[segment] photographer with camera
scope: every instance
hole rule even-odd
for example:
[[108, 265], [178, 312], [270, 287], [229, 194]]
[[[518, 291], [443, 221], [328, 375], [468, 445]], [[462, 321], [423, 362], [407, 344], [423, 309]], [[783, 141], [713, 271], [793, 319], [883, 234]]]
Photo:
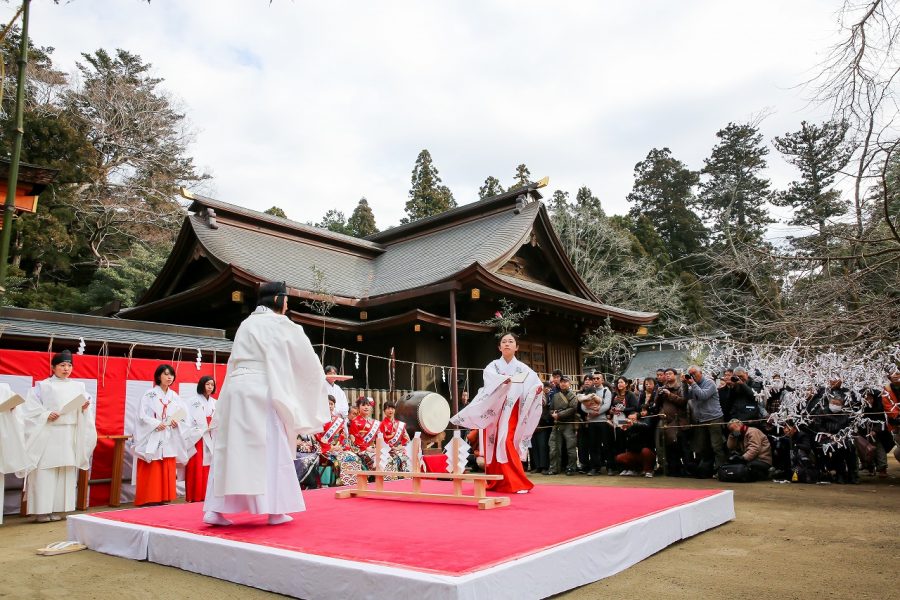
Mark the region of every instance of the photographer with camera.
[[689, 424], [687, 412], [687, 401], [683, 387], [676, 370], [669, 367], [666, 371], [666, 385], [659, 391], [658, 402], [661, 409], [660, 422], [662, 434], [660, 442], [657, 447], [658, 452], [665, 458], [666, 474], [672, 476], [680, 476], [684, 475], [683, 460], [691, 455], [689, 430], [682, 427]]
[[712, 379], [704, 376], [702, 371], [697, 365], [691, 365], [684, 377], [688, 387], [688, 400], [694, 423], [701, 426], [693, 429], [693, 451], [699, 462], [695, 475], [699, 477], [709, 477], [725, 463], [726, 455], [721, 425], [724, 424], [723, 415], [716, 386]]
[[768, 479], [770, 470], [772, 466], [772, 450], [767, 436], [759, 429], [748, 426], [737, 419], [731, 419], [727, 425], [729, 433], [727, 447], [731, 454], [728, 460], [728, 464], [719, 469], [719, 481], [740, 482], [748, 482]]
[[736, 419], [745, 423], [750, 422], [754, 424], [767, 416], [756, 397], [754, 392], [748, 383], [749, 377], [746, 370], [739, 367], [734, 370], [734, 374], [730, 378], [729, 409], [727, 413], [731, 419]]
[[624, 451], [616, 455], [615, 459], [624, 469], [619, 475], [626, 476], [636, 475], [635, 471], [639, 470], [644, 477], [650, 478], [654, 476], [655, 455], [652, 449], [653, 445], [653, 434], [652, 429], [648, 424], [641, 422], [637, 411], [628, 410], [626, 419], [618, 426], [619, 434], [623, 439]]

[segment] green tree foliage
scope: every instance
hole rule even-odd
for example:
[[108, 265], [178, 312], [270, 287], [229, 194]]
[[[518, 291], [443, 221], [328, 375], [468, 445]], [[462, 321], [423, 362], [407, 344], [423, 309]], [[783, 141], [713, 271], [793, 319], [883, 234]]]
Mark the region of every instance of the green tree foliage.
[[263, 212], [269, 215], [286, 219], [288, 218], [284, 210], [277, 206], [273, 206]]
[[757, 125], [730, 123], [717, 133], [718, 143], [704, 162], [700, 187], [699, 203], [705, 215], [713, 221], [715, 233], [720, 236], [731, 235], [741, 240], [760, 242], [768, 224], [773, 223], [765, 206], [770, 194], [770, 181], [761, 175], [766, 167], [767, 149]]
[[353, 236], [362, 238], [373, 234], [379, 231], [376, 225], [374, 214], [366, 198], [362, 196], [347, 223], [347, 226]]
[[153, 282], [165, 263], [171, 248], [167, 245], [148, 246], [137, 242], [132, 248], [130, 255], [125, 258], [119, 267], [99, 269], [86, 291], [88, 304], [95, 307], [104, 305], [112, 301], [119, 301], [124, 306], [133, 306]]
[[802, 121], [800, 130], [774, 138], [774, 146], [785, 158], [800, 171], [801, 178], [790, 183], [788, 189], [773, 195], [772, 200], [777, 205], [791, 207], [794, 212], [789, 224], [816, 228], [815, 234], [794, 240], [795, 247], [820, 253], [827, 252], [829, 237], [828, 227], [834, 218], [847, 214], [849, 203], [833, 186], [836, 176], [847, 164], [854, 148], [846, 142], [847, 122], [827, 122], [820, 126]]
[[531, 182], [531, 175], [530, 171], [524, 163], [517, 166], [513, 184], [509, 190], [513, 190], [525, 187]]
[[485, 180], [484, 184], [479, 188], [479, 200], [498, 195], [504, 193], [505, 191], [499, 180], [492, 176], [488, 176]]
[[576, 193], [575, 204], [578, 210], [588, 217], [605, 217], [606, 215], [598, 198], [594, 196], [590, 188], [586, 186], [581, 186]]
[[423, 149], [418, 156], [412, 174], [408, 200], [405, 206], [407, 216], [401, 219], [401, 223], [407, 223], [438, 214], [458, 206], [449, 188], [442, 184], [437, 168], [433, 164], [432, 157], [427, 149]]
[[[162, 80], [148, 76], [150, 66], [135, 55], [119, 49], [113, 55], [101, 50], [85, 56], [79, 66], [80, 77], [75, 83], [52, 65], [52, 48], [41, 47], [31, 42], [27, 77], [23, 161], [59, 170], [54, 182], [42, 193], [37, 212], [16, 218], [11, 256], [13, 275], [4, 303], [27, 307], [73, 311], [91, 310], [114, 298], [130, 303], [156, 274], [159, 266], [147, 257], [152, 248], [170, 247], [184, 213], [175, 197], [177, 190], [201, 179], [186, 154], [187, 125], [160, 86]], [[6, 93], [0, 118], [0, 148], [9, 152], [12, 136], [12, 96]], [[18, 32], [12, 32], [3, 45], [8, 91], [16, 72]], [[98, 292], [105, 286], [117, 288], [115, 294]]]
[[347, 220], [343, 212], [336, 209], [329, 209], [318, 223], [314, 226], [334, 232], [349, 235], [353, 235], [347, 223]]
[[634, 186], [626, 199], [633, 204], [629, 214], [641, 228], [641, 240], [645, 239], [653, 228], [663, 242], [666, 255], [672, 260], [680, 261], [696, 254], [703, 248], [708, 237], [708, 233], [701, 220], [690, 207], [694, 202], [694, 189], [699, 181], [699, 175], [673, 156], [668, 148], [658, 149], [653, 148], [644, 159], [634, 167]]
[[99, 158], [90, 176], [76, 187], [73, 204], [79, 228], [85, 233], [91, 253], [98, 267], [107, 267], [119, 261], [137, 238], [151, 243], [173, 240], [185, 213], [175, 198], [180, 187], [188, 187], [206, 177], [196, 172], [192, 160], [185, 152], [190, 139], [184, 123], [184, 115], [176, 111], [169, 98], [158, 87], [162, 79], [149, 76], [151, 66], [136, 55], [119, 48], [112, 55], [101, 48], [92, 54], [82, 53], [84, 62], [76, 63], [81, 76], [80, 85], [67, 91], [64, 97], [64, 107], [80, 120]]

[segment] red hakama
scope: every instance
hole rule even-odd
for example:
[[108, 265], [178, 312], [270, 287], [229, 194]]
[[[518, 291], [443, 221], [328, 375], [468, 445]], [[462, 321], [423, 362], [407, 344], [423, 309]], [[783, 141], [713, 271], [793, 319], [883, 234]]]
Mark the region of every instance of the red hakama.
[[[204, 501], [210, 467], [209, 465], [203, 467], [204, 457], [204, 440], [202, 438], [195, 443], [196, 452], [191, 458], [185, 466], [185, 496], [186, 502], [193, 502]], [[207, 424], [211, 423], [211, 417], [207, 417]]]
[[507, 463], [499, 463], [496, 458], [496, 449], [494, 449], [494, 455], [490, 457], [490, 462], [486, 464], [485, 474], [502, 474], [504, 479], [487, 482], [487, 489], [498, 492], [515, 493], [521, 490], [530, 490], [535, 486], [527, 477], [520, 459], [518, 450], [515, 446], [514, 440], [518, 419], [520, 402], [517, 400], [510, 414], [505, 444], [507, 459]]
[[151, 503], [167, 502], [176, 499], [176, 461], [174, 457], [170, 457], [148, 462], [137, 458], [137, 481], [134, 505], [139, 506]]

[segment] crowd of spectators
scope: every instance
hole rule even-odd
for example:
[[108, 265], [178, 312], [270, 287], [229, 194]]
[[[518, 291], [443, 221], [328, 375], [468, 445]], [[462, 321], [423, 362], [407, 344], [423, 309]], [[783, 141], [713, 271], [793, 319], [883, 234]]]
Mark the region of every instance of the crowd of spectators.
[[724, 369], [718, 374], [708, 374], [695, 365], [683, 372], [671, 368], [658, 370], [655, 377], [631, 381], [621, 376], [608, 383], [602, 373], [592, 372], [576, 383], [557, 369], [545, 384], [541, 421], [533, 436], [528, 466], [530, 473], [597, 476], [602, 474], [652, 477], [659, 475], [745, 481], [772, 479], [802, 483], [857, 484], [861, 473], [887, 478], [887, 457], [891, 451], [900, 462], [900, 371], [890, 375], [883, 389], [848, 390], [839, 378], [830, 379], [828, 385], [806, 391], [797, 418], [778, 418], [785, 393], [793, 390], [776, 375], [764, 386], [742, 367]]

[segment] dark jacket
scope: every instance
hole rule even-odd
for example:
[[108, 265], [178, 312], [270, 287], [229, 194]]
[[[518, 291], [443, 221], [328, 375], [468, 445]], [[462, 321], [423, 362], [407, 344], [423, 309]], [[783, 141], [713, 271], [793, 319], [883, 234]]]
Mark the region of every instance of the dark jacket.
[[574, 420], [578, 404], [575, 393], [571, 388], [567, 391], [560, 390], [554, 394], [551, 403], [550, 412], [556, 411], [558, 414], [558, 420], [555, 422], [569, 422]]
[[729, 398], [728, 419], [737, 419], [745, 422], [758, 420], [762, 418], [762, 413], [758, 402], [751, 387], [747, 384], [738, 382], [732, 386]]
[[643, 448], [654, 448], [653, 430], [651, 426], [645, 423], [639, 421], [634, 423], [624, 430], [624, 444], [626, 451], [631, 452], [640, 453]]

